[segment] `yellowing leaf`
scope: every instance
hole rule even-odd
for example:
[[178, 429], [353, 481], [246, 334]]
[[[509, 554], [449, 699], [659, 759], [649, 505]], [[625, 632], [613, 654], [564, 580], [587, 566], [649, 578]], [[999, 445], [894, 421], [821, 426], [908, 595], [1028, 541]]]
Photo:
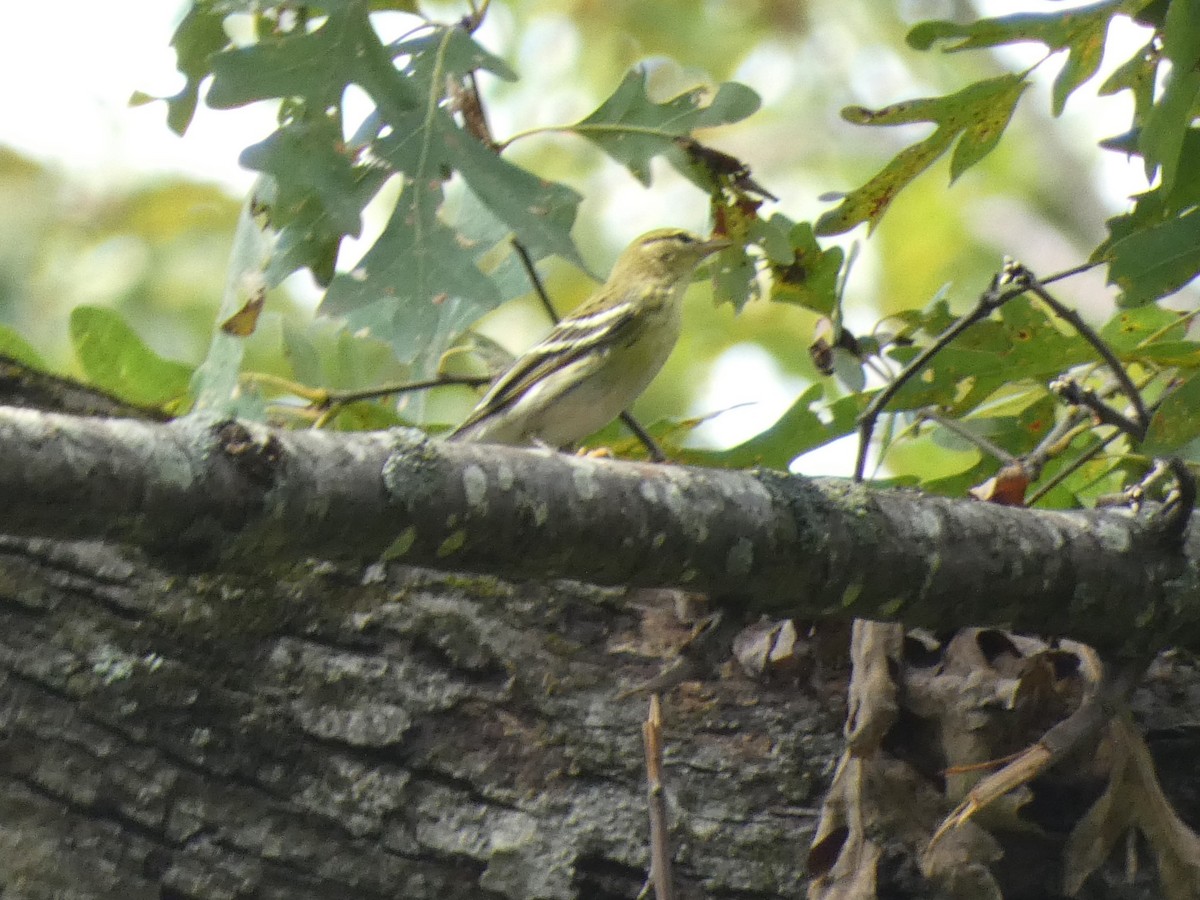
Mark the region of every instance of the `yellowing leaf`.
[[986, 156], [996, 145], [1028, 83], [1023, 76], [1010, 74], [975, 83], [952, 95], [906, 101], [876, 111], [854, 106], [843, 110], [843, 117], [852, 122], [867, 125], [892, 125], [931, 122], [939, 126], [928, 138], [903, 150], [866, 184], [846, 195], [839, 206], [821, 216], [815, 229], [819, 235], [841, 234], [866, 221], [872, 230], [898, 193], [946, 152], [957, 141], [951, 164], [952, 180]]
[[254, 294], [236, 313], [225, 320], [220, 327], [223, 332], [230, 335], [240, 337], [247, 337], [254, 332], [260, 314], [265, 304], [265, 292], [259, 291]]

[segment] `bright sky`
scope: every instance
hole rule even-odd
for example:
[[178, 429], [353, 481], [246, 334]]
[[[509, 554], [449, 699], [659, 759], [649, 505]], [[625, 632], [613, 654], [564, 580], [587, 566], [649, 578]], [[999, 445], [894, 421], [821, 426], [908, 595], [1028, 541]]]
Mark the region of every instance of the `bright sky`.
[[174, 94], [182, 84], [169, 40], [187, 4], [170, 0], [122, 0], [117, 4], [98, 3], [93, 0], [59, 0], [53, 3], [7, 3], [0, 35], [0, 83], [5, 84], [0, 142], [39, 159], [56, 162], [78, 175], [106, 182], [143, 179], [148, 173], [184, 171], [199, 178], [216, 180], [236, 190], [246, 189], [254, 178], [236, 165], [239, 150], [266, 135], [273, 127], [274, 113], [265, 107], [213, 113], [200, 106], [196, 120], [184, 140], [165, 127], [166, 106], [159, 103], [131, 110], [127, 100], [136, 89], [152, 95]]

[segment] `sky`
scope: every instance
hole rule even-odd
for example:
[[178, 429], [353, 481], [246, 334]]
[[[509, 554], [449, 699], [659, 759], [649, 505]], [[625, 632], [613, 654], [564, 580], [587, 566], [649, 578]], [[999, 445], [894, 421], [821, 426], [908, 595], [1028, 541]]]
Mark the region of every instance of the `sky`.
[[[161, 103], [130, 109], [128, 101], [135, 89], [154, 96], [172, 95], [183, 84], [169, 40], [187, 4], [170, 0], [120, 0], [116, 4], [81, 0], [59, 0], [53, 3], [4, 3], [4, 26], [0, 31], [0, 82], [5, 85], [0, 124], [0, 143], [43, 161], [57, 163], [77, 177], [109, 183], [144, 179], [148, 174], [181, 172], [222, 183], [237, 192], [247, 189], [254, 177], [236, 164], [241, 148], [258, 140], [272, 129], [275, 115], [266, 106], [215, 113], [202, 107], [185, 140], [165, 127], [166, 105]], [[47, 36], [32, 41], [30, 35]]]

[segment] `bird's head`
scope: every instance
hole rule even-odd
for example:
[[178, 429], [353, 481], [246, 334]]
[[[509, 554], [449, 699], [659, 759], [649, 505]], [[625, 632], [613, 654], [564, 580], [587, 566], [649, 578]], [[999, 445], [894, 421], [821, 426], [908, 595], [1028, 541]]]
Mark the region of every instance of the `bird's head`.
[[683, 229], [665, 228], [648, 232], [635, 239], [621, 255], [614, 266], [610, 281], [632, 279], [652, 279], [674, 283], [686, 278], [703, 259], [713, 253], [730, 246], [731, 242], [725, 239], [717, 238], [705, 240]]

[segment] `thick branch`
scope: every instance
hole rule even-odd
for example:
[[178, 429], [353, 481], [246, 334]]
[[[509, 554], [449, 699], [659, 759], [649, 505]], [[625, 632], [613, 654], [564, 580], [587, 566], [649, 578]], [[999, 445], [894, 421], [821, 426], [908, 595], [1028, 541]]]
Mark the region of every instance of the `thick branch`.
[[1134, 652], [1170, 644], [1200, 648], [1200, 605], [1195, 603], [1200, 543], [1192, 539], [1182, 553], [1144, 520], [1121, 511], [1032, 511], [897, 492], [872, 491], [840, 480], [810, 479], [773, 472], [733, 472], [578, 458], [554, 452], [440, 442], [408, 430], [363, 434], [277, 432], [250, 424], [183, 420], [168, 424], [77, 418], [6, 408], [0, 412], [0, 491], [7, 532], [130, 541], [163, 551], [248, 561], [261, 570], [305, 555], [366, 560], [384, 554], [414, 564], [524, 578], [568, 577], [603, 584], [688, 586], [750, 610], [892, 619], [934, 628], [1003, 623], [1019, 630], [1071, 635], [1113, 652]]

